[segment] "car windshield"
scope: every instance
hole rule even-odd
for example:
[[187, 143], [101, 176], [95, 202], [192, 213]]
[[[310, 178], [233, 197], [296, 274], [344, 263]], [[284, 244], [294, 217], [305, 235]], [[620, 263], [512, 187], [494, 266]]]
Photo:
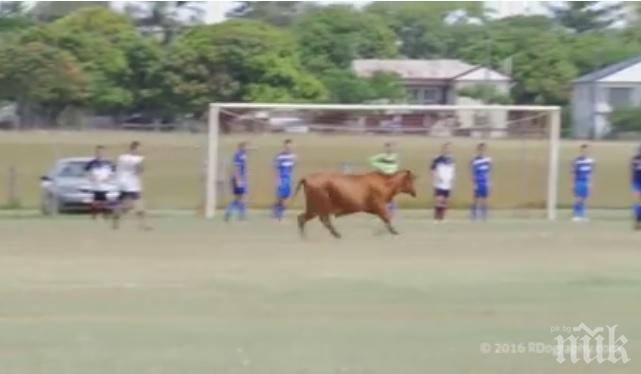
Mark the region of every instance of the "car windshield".
[[86, 162], [79, 161], [70, 162], [65, 164], [61, 169], [58, 174], [59, 177], [67, 177], [76, 178], [85, 176], [85, 170]]

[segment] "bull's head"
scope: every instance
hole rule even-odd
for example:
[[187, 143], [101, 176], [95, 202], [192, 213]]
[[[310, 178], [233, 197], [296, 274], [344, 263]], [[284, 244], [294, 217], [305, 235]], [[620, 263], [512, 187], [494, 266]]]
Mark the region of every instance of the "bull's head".
[[416, 197], [415, 183], [416, 175], [409, 170], [405, 170], [400, 173], [402, 173], [402, 177], [400, 182], [399, 191], [403, 193], [407, 193], [413, 197]]

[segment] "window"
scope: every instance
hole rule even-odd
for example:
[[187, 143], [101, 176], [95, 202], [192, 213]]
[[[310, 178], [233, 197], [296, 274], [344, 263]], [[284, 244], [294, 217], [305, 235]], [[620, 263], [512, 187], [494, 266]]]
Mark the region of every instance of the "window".
[[79, 178], [84, 176], [86, 172], [85, 170], [86, 162], [74, 161], [68, 163], [64, 165], [60, 171], [59, 170], [58, 176], [63, 177]]
[[632, 88], [622, 87], [616, 87], [614, 88], [609, 88], [609, 94], [608, 101], [611, 107], [615, 108], [617, 107], [630, 106], [632, 103]]
[[408, 89], [408, 99], [410, 103], [415, 104], [419, 103], [420, 101], [420, 94], [419, 90], [415, 88], [410, 88], [412, 89]]
[[424, 88], [423, 91], [423, 104], [436, 104], [440, 103], [441, 99], [441, 93], [440, 89], [432, 87], [428, 87], [430, 88]]
[[416, 104], [441, 104], [443, 97], [442, 89], [438, 87], [418, 87], [416, 88], [408, 88], [407, 90], [408, 102]]

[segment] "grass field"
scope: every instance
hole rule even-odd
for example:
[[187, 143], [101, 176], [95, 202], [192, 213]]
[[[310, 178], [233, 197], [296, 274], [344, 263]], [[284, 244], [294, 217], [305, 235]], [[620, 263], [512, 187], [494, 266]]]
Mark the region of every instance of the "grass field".
[[[90, 155], [96, 142], [108, 146], [108, 154], [113, 157], [124, 151], [127, 143], [134, 139], [141, 139], [147, 159], [145, 182], [146, 204], [152, 208], [195, 209], [202, 204], [205, 135], [199, 134], [181, 134], [112, 132], [2, 132], [0, 136], [0, 206], [4, 202], [7, 191], [6, 177], [8, 168], [15, 167], [18, 173], [18, 186], [22, 207], [38, 207], [39, 195], [38, 177], [44, 173], [58, 157]], [[420, 194], [417, 200], [406, 198], [399, 200], [403, 207], [425, 207], [431, 204], [428, 171], [429, 160], [437, 154], [440, 144], [445, 140], [417, 136], [392, 138], [380, 136], [356, 135], [293, 135], [295, 151], [299, 154], [298, 177], [317, 170], [338, 169], [343, 161], [349, 163], [358, 171], [368, 170], [366, 158], [381, 151], [383, 141], [391, 139], [397, 142], [403, 166], [412, 169], [422, 177], [417, 181]], [[544, 203], [548, 151], [546, 142], [537, 140], [488, 140], [495, 166], [493, 174], [493, 206], [499, 208], [530, 207], [542, 207]], [[620, 208], [629, 206], [628, 162], [637, 144], [630, 142], [593, 142], [593, 154], [597, 161], [592, 206], [605, 208]], [[220, 160], [227, 164], [238, 140], [250, 140], [253, 148], [250, 155], [250, 204], [254, 207], [265, 207], [272, 203], [274, 182], [271, 163], [285, 135], [235, 135], [221, 137]], [[466, 172], [467, 161], [471, 158], [477, 140], [458, 138], [451, 139], [459, 170], [457, 185], [453, 198], [454, 206], [467, 206], [470, 198], [470, 182]], [[577, 151], [579, 142], [564, 141], [561, 148], [560, 203], [564, 206], [571, 204], [570, 163]], [[225, 182], [221, 201], [227, 200], [228, 186]], [[300, 198], [292, 204], [300, 206]]]
[[[292, 219], [278, 224], [267, 219], [262, 212], [254, 212], [248, 222], [226, 224], [185, 217], [152, 217], [153, 232], [140, 232], [128, 221], [120, 232], [111, 231], [104, 222], [92, 222], [82, 215], [52, 219], [0, 217], [0, 374], [255, 373], [259, 374], [404, 373], [637, 373], [641, 372], [641, 258], [639, 232], [631, 232], [626, 212], [609, 212], [586, 224], [498, 218], [485, 224], [472, 224], [460, 217], [442, 225], [431, 224], [425, 212], [405, 212], [396, 224], [402, 236], [374, 235], [379, 223], [366, 217], [349, 217], [335, 222], [346, 239], [333, 241], [317, 222], [310, 223], [308, 241], [298, 240]], [[554, 326], [576, 326], [582, 321], [592, 327], [617, 324], [629, 341], [625, 346], [632, 361], [626, 364], [559, 364], [548, 353], [481, 354], [480, 344], [553, 343]]]

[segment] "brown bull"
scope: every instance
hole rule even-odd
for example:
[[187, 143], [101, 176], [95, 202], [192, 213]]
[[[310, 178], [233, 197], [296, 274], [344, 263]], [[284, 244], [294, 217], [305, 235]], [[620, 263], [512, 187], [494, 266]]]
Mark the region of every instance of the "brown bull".
[[318, 216], [323, 225], [329, 230], [334, 237], [340, 238], [340, 234], [336, 231], [329, 217], [333, 215], [337, 217], [358, 212], [364, 212], [376, 215], [382, 220], [390, 233], [399, 234], [391, 225], [387, 204], [399, 193], [407, 193], [415, 198], [414, 175], [410, 170], [403, 170], [390, 175], [385, 175], [378, 172], [373, 172], [361, 175], [347, 175], [334, 172], [326, 172], [316, 173], [305, 177], [299, 181], [295, 193], [303, 186], [306, 200], [306, 210], [298, 216], [298, 224], [300, 232], [304, 237], [304, 229], [306, 222]]

